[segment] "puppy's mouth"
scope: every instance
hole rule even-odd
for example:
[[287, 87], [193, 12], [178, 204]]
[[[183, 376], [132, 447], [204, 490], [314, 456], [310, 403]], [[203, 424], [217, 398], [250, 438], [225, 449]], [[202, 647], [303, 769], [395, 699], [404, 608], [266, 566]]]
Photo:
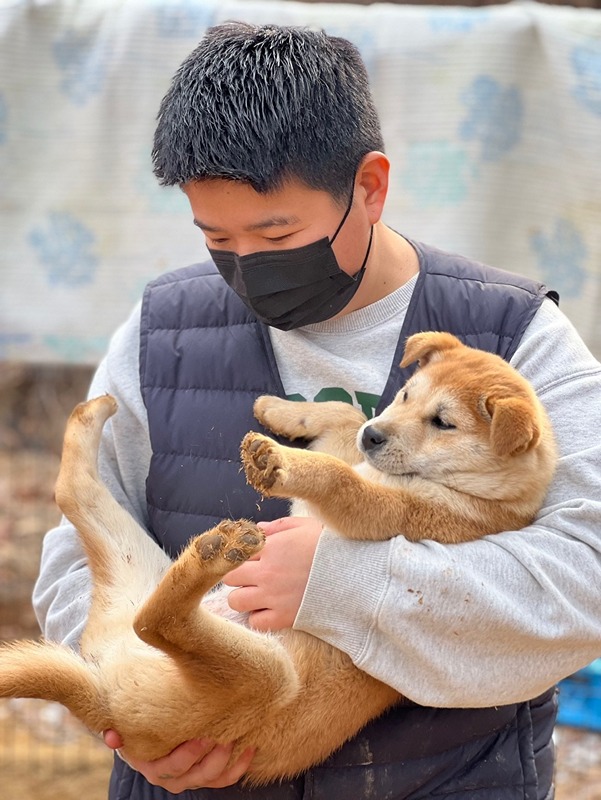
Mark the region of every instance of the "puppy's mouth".
[[371, 455], [364, 452], [363, 454], [365, 461], [382, 474], [409, 479], [418, 478], [420, 474], [414, 471], [406, 470], [401, 466], [403, 465], [396, 464], [388, 466], [383, 458], [378, 458], [376, 454]]
[[386, 433], [374, 425], [368, 425], [362, 429], [357, 438], [357, 446], [367, 463], [384, 475], [409, 479], [416, 478], [420, 475], [416, 471], [408, 469], [404, 466], [405, 456], [391, 441]]
[[418, 473], [414, 472], [409, 472], [399, 471], [391, 471], [387, 474], [393, 475], [396, 477], [401, 477], [405, 479], [409, 480], [420, 477]]

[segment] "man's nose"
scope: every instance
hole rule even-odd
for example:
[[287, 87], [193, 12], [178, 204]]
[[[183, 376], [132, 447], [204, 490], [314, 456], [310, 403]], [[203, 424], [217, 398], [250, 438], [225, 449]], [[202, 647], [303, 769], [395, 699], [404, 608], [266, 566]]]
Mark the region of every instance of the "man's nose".
[[235, 248], [232, 248], [236, 254], [240, 257], [253, 254], [259, 251], [257, 247], [256, 243], [245, 242], [241, 240], [237, 240]]

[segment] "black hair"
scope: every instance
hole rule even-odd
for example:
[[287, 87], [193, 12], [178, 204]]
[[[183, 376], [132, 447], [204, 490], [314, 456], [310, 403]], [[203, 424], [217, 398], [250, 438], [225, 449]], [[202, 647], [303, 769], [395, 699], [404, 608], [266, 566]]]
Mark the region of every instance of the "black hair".
[[155, 174], [163, 185], [175, 185], [208, 178], [221, 178], [244, 181], [263, 194], [279, 188], [289, 179], [297, 179], [312, 188], [326, 190], [337, 200], [347, 198], [357, 168], [365, 153], [384, 149], [378, 116], [370, 92], [367, 71], [356, 47], [347, 40], [305, 28], [230, 22], [209, 29], [197, 48], [181, 64], [160, 107], [152, 154]]

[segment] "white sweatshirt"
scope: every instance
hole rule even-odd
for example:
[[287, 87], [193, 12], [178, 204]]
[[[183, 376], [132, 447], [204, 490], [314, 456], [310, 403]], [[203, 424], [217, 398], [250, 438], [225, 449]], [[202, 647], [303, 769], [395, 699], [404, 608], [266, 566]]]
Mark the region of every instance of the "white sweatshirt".
[[[535, 387], [553, 422], [561, 457], [556, 476], [536, 523], [521, 531], [500, 533], [474, 542], [447, 546], [432, 542], [410, 543], [401, 536], [385, 542], [350, 542], [326, 531], [321, 536], [306, 591], [294, 627], [314, 634], [348, 653], [357, 665], [419, 703], [447, 707], [492, 706], [529, 699], [601, 655], [601, 365], [588, 350], [568, 320], [550, 301], [544, 301], [511, 362]], [[310, 401], [325, 389], [346, 392], [359, 406], [368, 394], [379, 395], [385, 385], [414, 280], [382, 301], [341, 318], [290, 332], [270, 331], [286, 394], [300, 394]], [[119, 412], [105, 427], [99, 463], [100, 473], [111, 491], [142, 525], [147, 525], [145, 483], [150, 457], [147, 419], [140, 393], [138, 372], [139, 307], [116, 334], [91, 386], [90, 397], [109, 391], [119, 402]], [[40, 573], [34, 592], [34, 605], [44, 636], [76, 646], [86, 620], [91, 580], [73, 527], [65, 520], [45, 536]]]

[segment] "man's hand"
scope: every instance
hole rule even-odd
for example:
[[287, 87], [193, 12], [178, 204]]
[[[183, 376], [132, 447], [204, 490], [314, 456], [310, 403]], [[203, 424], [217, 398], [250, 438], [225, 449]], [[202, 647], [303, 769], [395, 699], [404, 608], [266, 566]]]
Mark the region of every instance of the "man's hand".
[[[131, 767], [142, 774], [150, 784], [162, 787], [175, 795], [187, 790], [206, 788], [223, 788], [237, 783], [247, 770], [255, 753], [254, 749], [248, 748], [233, 765], [227, 766], [234, 744], [225, 746], [216, 744], [206, 739], [196, 739], [181, 744], [165, 757], [153, 761], [127, 760]], [[113, 730], [108, 730], [104, 732], [104, 743], [112, 749], [118, 749], [123, 743], [117, 732]]]
[[258, 523], [267, 537], [264, 549], [224, 577], [223, 581], [227, 586], [236, 587], [228, 596], [229, 605], [234, 611], [250, 613], [249, 623], [252, 628], [262, 631], [283, 629], [292, 627], [302, 601], [323, 523], [314, 518], [284, 517], [275, 521]]

